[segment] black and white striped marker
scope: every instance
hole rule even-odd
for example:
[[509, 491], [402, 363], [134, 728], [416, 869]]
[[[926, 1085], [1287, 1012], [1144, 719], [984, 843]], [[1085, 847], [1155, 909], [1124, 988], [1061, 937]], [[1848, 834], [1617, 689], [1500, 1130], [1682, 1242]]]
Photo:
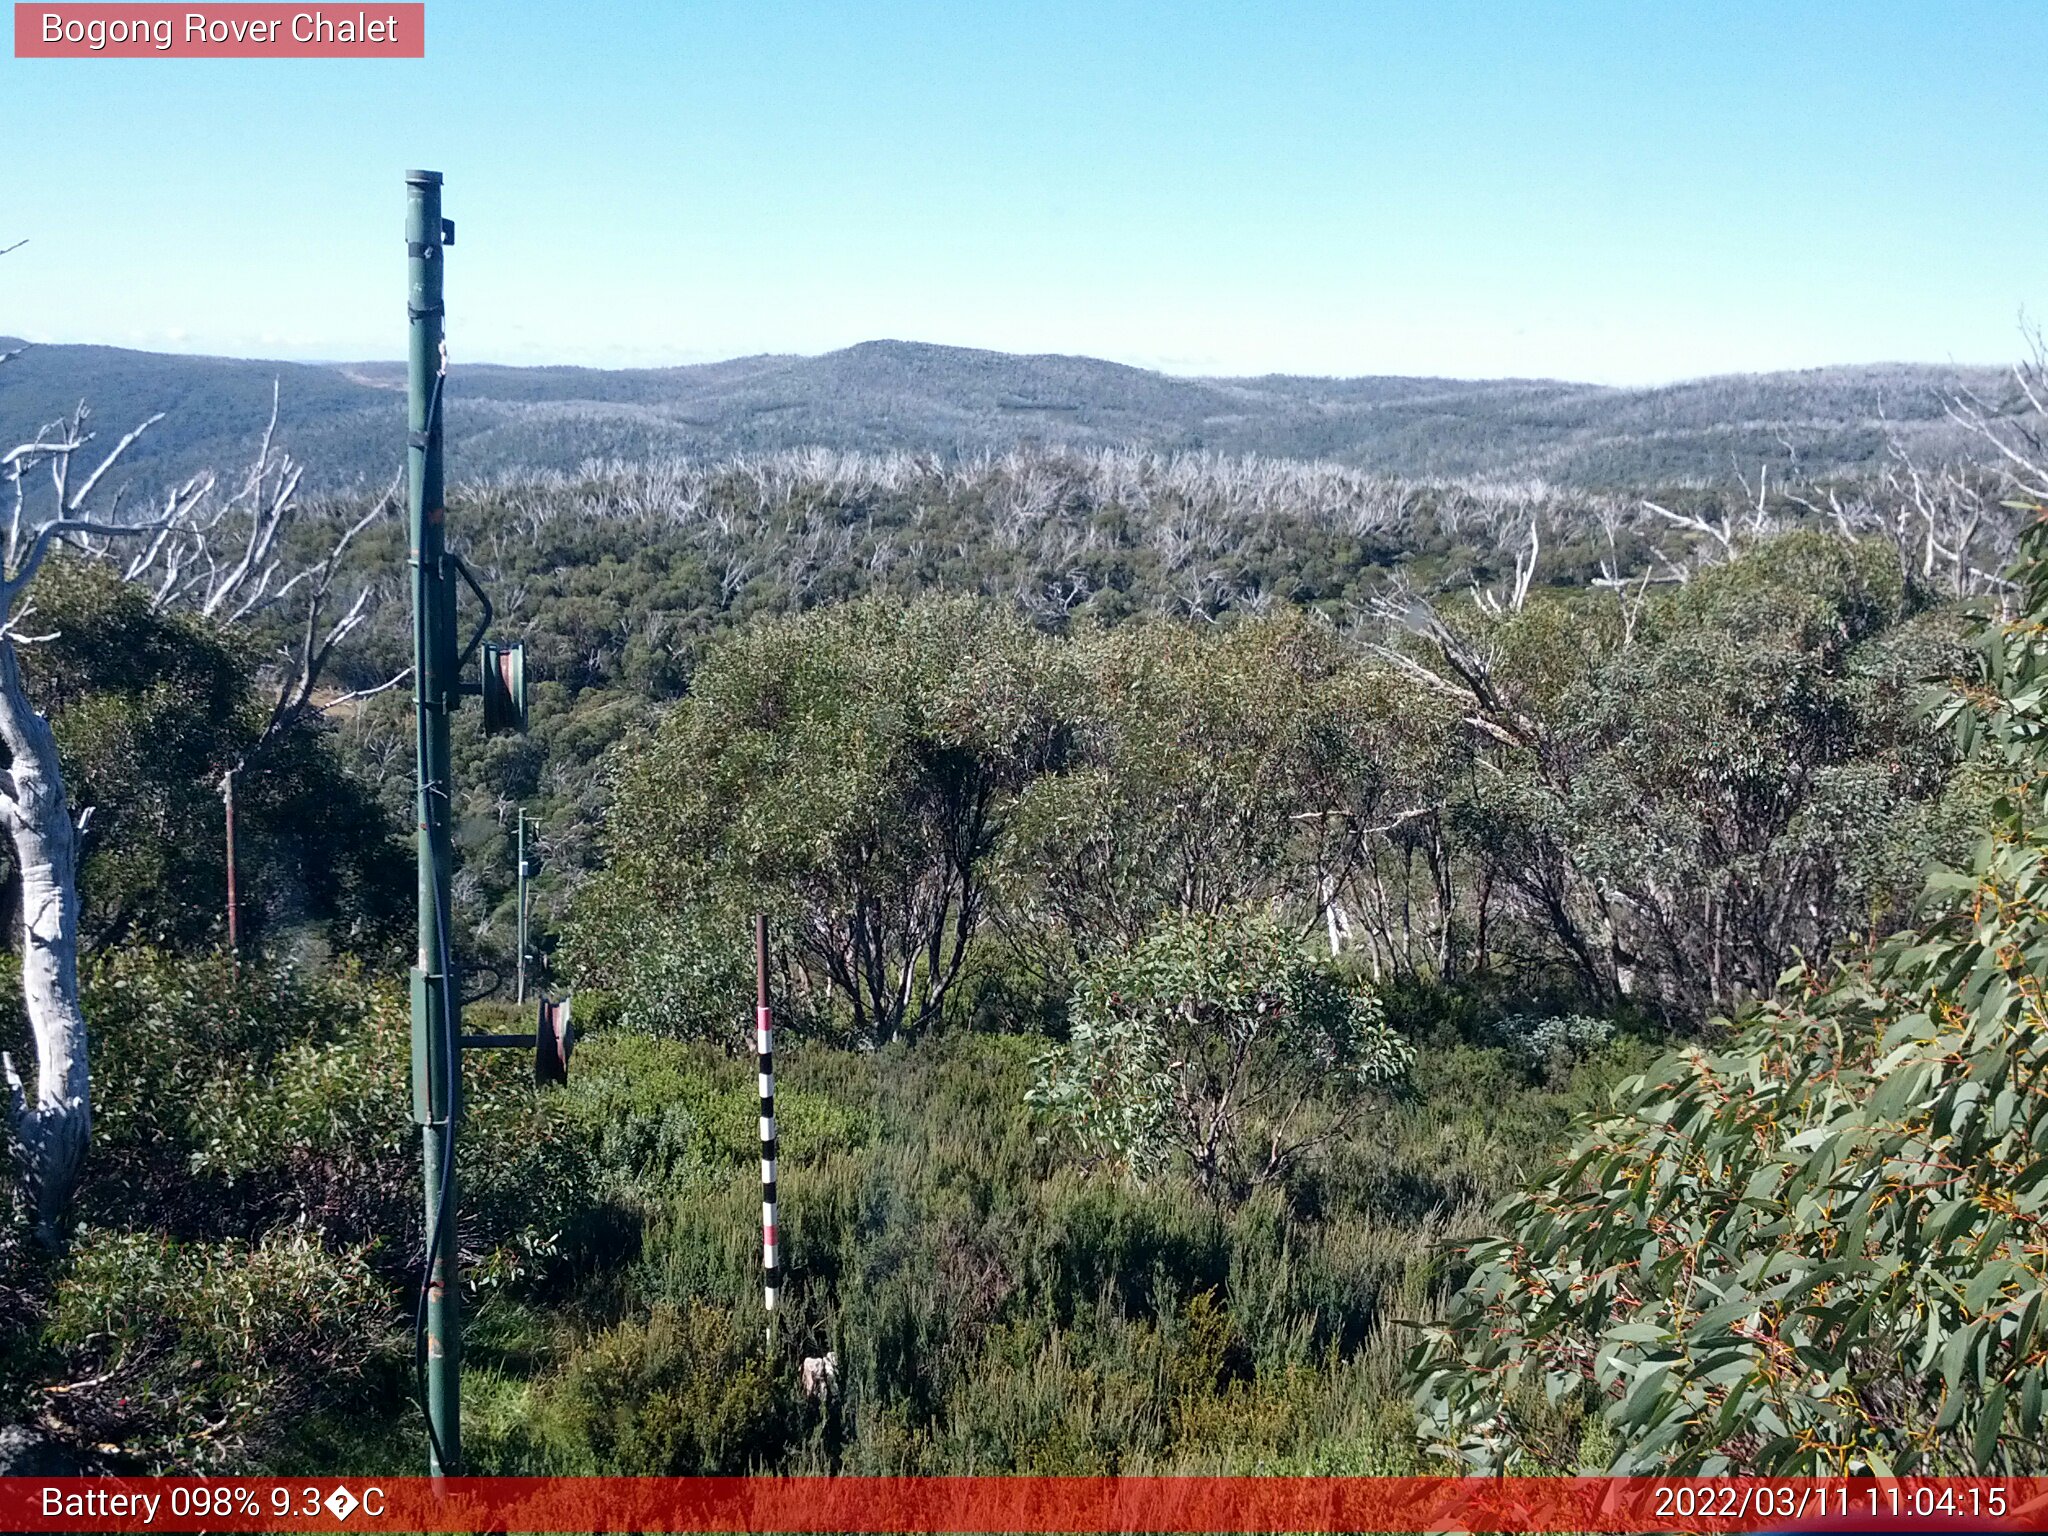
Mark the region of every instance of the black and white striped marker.
[[765, 1307], [772, 1324], [780, 1283], [776, 1174], [777, 1138], [774, 1105], [773, 1028], [768, 992], [766, 917], [756, 916], [757, 983], [756, 1032], [759, 1083], [762, 1193], [762, 1241]]

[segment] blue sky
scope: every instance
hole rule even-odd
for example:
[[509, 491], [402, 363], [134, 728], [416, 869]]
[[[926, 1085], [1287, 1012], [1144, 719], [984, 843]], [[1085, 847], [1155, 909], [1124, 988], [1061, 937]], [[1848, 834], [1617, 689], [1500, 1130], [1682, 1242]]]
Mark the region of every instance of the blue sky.
[[403, 349], [402, 170], [439, 168], [461, 236], [449, 269], [450, 347], [457, 360], [639, 365], [835, 347], [878, 336], [1105, 356], [1176, 372], [1515, 375], [1646, 383], [1726, 371], [1883, 360], [2002, 362], [2019, 353], [2021, 314], [2048, 311], [2048, 224], [2038, 72], [2048, 53], [2048, 4], [2013, 3], [1286, 3], [611, 3], [429, 0], [425, 61], [0, 60], [1, 241], [31, 241], [0, 263], [0, 333], [186, 351], [303, 358], [393, 357]]

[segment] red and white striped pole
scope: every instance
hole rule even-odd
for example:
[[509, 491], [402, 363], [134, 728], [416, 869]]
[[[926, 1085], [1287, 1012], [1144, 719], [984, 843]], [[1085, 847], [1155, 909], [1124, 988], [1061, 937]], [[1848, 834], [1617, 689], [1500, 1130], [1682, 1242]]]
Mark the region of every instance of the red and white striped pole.
[[772, 1328], [780, 1281], [776, 1178], [777, 1138], [774, 1105], [773, 1030], [768, 988], [767, 918], [763, 915], [755, 917], [757, 973], [756, 1036], [759, 1081], [762, 1194], [762, 1240], [765, 1308]]

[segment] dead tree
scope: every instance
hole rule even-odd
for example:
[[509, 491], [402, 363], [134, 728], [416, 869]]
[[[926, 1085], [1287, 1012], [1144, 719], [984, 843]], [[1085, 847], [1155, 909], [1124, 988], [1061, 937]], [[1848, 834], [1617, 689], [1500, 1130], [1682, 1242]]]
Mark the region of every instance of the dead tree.
[[182, 609], [218, 625], [247, 625], [272, 616], [290, 615], [273, 669], [272, 709], [256, 740], [233, 771], [241, 771], [277, 739], [308, 717], [396, 686], [410, 674], [405, 671], [377, 685], [316, 704], [316, 691], [339, 645], [368, 619], [374, 607], [375, 586], [361, 581], [344, 607], [338, 588], [346, 571], [345, 556], [357, 537], [398, 507], [398, 477], [359, 514], [338, 524], [318, 559], [295, 561], [290, 537], [306, 516], [299, 494], [304, 469], [276, 446], [279, 398], [274, 384], [272, 408], [255, 460], [236, 488], [223, 496], [211, 475], [188, 483], [196, 492], [165, 516], [151, 539], [125, 562], [124, 577], [147, 585], [157, 608]]
[[[0, 1053], [8, 1096], [9, 1126], [21, 1187], [39, 1240], [54, 1247], [60, 1238], [90, 1134], [91, 1113], [88, 1038], [79, 992], [77, 864], [80, 839], [91, 810], [71, 811], [51, 724], [29, 703], [18, 664], [17, 645], [35, 639], [21, 627], [33, 611], [26, 594], [54, 544], [143, 536], [157, 525], [102, 523], [84, 514], [93, 492], [143, 429], [124, 436], [77, 489], [70, 485], [71, 462], [90, 442], [82, 409], [67, 422], [54, 424], [0, 457], [0, 466], [14, 490], [0, 585], [0, 738], [10, 759], [0, 774], [0, 812], [22, 880], [19, 934], [23, 1004], [37, 1056], [32, 1094], [10, 1056]], [[38, 469], [48, 469], [52, 489], [47, 516], [29, 517], [24, 479]], [[171, 492], [167, 509], [173, 515], [191, 499], [189, 488]]]
[[[58, 1244], [90, 1136], [89, 1041], [79, 993], [77, 873], [81, 838], [92, 809], [72, 811], [49, 721], [33, 707], [23, 687], [16, 647], [33, 641], [31, 584], [53, 548], [61, 544], [76, 557], [105, 562], [150, 592], [157, 607], [184, 610], [207, 622], [233, 626], [291, 603], [293, 641], [282, 647], [270, 717], [243, 763], [307, 714], [343, 701], [314, 702], [319, 679], [341, 641], [366, 619], [375, 593], [366, 583], [338, 613], [334, 593], [352, 540], [396, 505], [393, 491], [338, 528], [321, 558], [295, 566], [285, 547], [299, 508], [300, 469], [275, 449], [276, 397], [253, 468], [236, 489], [223, 495], [214, 476], [197, 475], [174, 486], [142, 517], [123, 519], [117, 495], [102, 516], [91, 510], [110, 472], [158, 416], [127, 432], [75, 486], [73, 473], [94, 441], [84, 408], [0, 456], [0, 480], [12, 494], [0, 579], [0, 739], [10, 759], [0, 774], [0, 812], [22, 879], [20, 943], [23, 999], [37, 1058], [32, 1088], [9, 1057], [0, 1056], [9, 1098], [9, 1120], [20, 1183], [41, 1242]], [[401, 676], [343, 699], [391, 687]]]

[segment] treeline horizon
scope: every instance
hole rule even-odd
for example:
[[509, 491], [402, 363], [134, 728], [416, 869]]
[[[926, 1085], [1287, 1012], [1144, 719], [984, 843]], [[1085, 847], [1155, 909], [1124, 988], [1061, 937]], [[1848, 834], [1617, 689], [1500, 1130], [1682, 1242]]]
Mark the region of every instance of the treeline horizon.
[[[519, 368], [452, 360], [448, 400], [450, 473], [475, 477], [580, 470], [590, 462], [754, 457], [824, 445], [835, 451], [933, 453], [950, 462], [1019, 449], [1127, 450], [1322, 461], [1408, 478], [1545, 478], [1562, 485], [1623, 492], [1655, 485], [1715, 483], [1737, 472], [1831, 476], [1881, 472], [1895, 442], [1926, 463], [1953, 457], [1986, 461], [1981, 440], [1948, 412], [1956, 398], [1997, 410], [2022, 399], [2010, 372], [1943, 365], [1865, 365], [1707, 378], [1638, 389], [1524, 379], [1201, 377], [1169, 375], [1086, 357], [1032, 356], [880, 340], [812, 357], [765, 356], [665, 369]], [[404, 373], [389, 363], [280, 363], [53, 344], [12, 353], [8, 394], [21, 420], [61, 419], [84, 400], [113, 434], [175, 404], [132, 449], [119, 480], [132, 500], [153, 500], [184, 476], [243, 460], [277, 394], [288, 441], [307, 468], [309, 490], [378, 489], [398, 466]]]

